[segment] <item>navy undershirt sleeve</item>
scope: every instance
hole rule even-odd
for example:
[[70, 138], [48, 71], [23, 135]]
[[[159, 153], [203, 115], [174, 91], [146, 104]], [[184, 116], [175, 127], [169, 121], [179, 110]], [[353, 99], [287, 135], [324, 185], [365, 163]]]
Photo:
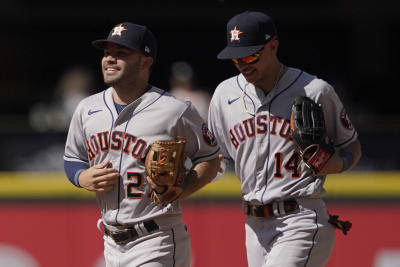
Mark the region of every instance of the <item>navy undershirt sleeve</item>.
[[65, 161], [64, 159], [64, 169], [66, 174], [68, 178], [75, 186], [80, 187], [81, 187], [79, 183], [78, 178], [81, 172], [89, 168], [90, 167], [89, 164], [85, 163], [77, 162]]

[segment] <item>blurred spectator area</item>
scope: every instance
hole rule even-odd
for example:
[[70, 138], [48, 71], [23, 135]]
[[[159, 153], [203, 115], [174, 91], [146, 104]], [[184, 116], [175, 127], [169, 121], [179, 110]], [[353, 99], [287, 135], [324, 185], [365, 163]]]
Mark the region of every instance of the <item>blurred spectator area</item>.
[[400, 163], [396, 153], [400, 147], [400, 108], [396, 97], [399, 54], [397, 36], [400, 27], [400, 10], [393, 1], [389, 2], [372, 0], [338, 1], [228, 1], [224, 0], [188, 1], [112, 1], [97, 1], [96, 4], [72, 1], [17, 1], [5, 2], [0, 11], [0, 19], [2, 27], [2, 63], [0, 67], [0, 84], [2, 95], [0, 99], [0, 135], [1, 139], [0, 170], [36, 169], [55, 170], [62, 168], [62, 154], [70, 112], [66, 107], [64, 85], [68, 83], [77, 94], [69, 102], [73, 106], [82, 96], [105, 89], [100, 68], [101, 51], [93, 49], [91, 41], [106, 36], [112, 26], [123, 21], [131, 21], [148, 25], [158, 38], [159, 52], [154, 70], [151, 77], [151, 83], [166, 90], [170, 90], [171, 66], [175, 61], [185, 61], [193, 67], [197, 86], [211, 95], [219, 82], [238, 73], [230, 61], [218, 61], [215, 56], [226, 44], [226, 22], [233, 15], [248, 9], [264, 11], [274, 17], [278, 28], [280, 47], [278, 55], [286, 65], [302, 69], [330, 82], [336, 89], [360, 135], [360, 140], [363, 146], [363, 157], [358, 169], [367, 170], [400, 169]]
[[196, 81], [193, 68], [190, 64], [184, 61], [176, 61], [171, 66], [171, 71], [169, 83], [169, 89], [170, 93], [176, 97], [176, 98], [191, 102], [196, 108], [203, 120], [206, 122], [208, 121], [208, 113], [209, 105], [211, 98], [211, 94], [208, 90], [203, 88], [199, 88]]

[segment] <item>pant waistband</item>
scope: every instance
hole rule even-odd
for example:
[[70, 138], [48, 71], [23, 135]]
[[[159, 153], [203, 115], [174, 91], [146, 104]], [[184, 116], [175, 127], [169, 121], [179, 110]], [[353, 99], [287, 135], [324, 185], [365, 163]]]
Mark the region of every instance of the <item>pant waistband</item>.
[[246, 215], [250, 215], [254, 217], [261, 218], [269, 218], [281, 216], [299, 209], [299, 205], [297, 201], [294, 199], [288, 199], [290, 200], [278, 201], [274, 202], [263, 205], [255, 205], [250, 203], [246, 201], [243, 204], [243, 210]]
[[155, 231], [159, 229], [159, 227], [154, 220], [150, 220], [140, 223], [133, 225], [135, 226], [125, 228], [117, 231], [113, 231], [109, 230], [105, 225], [104, 228], [104, 233], [109, 236], [118, 244], [124, 244], [133, 239], [139, 236]]

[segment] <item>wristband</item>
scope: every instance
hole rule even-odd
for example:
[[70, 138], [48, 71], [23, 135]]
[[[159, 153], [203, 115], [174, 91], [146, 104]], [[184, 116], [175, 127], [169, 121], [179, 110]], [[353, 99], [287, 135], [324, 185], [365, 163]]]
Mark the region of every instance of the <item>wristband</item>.
[[81, 169], [79, 170], [75, 173], [73, 181], [75, 181], [72, 183], [78, 187], [82, 187], [79, 182], [79, 178], [80, 174], [86, 169]]
[[354, 160], [353, 153], [344, 151], [341, 151], [339, 154], [339, 155], [343, 162], [343, 166], [340, 172], [343, 172], [349, 169], [352, 164], [353, 164]]

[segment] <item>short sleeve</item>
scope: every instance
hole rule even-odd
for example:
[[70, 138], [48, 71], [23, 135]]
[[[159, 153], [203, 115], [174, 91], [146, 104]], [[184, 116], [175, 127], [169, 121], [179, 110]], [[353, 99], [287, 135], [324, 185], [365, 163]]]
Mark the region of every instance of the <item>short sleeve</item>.
[[334, 140], [335, 146], [340, 148], [345, 146], [357, 139], [358, 135], [352, 123], [342, 102], [332, 86], [326, 83], [325, 84], [325, 88], [322, 93], [318, 101], [323, 106], [325, 120], [327, 131], [329, 137]]
[[78, 106], [73, 115], [69, 128], [65, 147], [64, 160], [67, 161], [77, 162], [88, 163], [88, 157], [86, 139], [84, 134], [82, 118], [82, 114], [81, 110], [82, 102]]
[[186, 147], [186, 151], [193, 164], [203, 161], [206, 161], [218, 157], [219, 147], [214, 136], [208, 128], [207, 124], [203, 120], [194, 106], [189, 102], [187, 102], [187, 108], [182, 115], [178, 121], [176, 127], [178, 136], [183, 136], [187, 142]]
[[211, 132], [215, 137], [216, 141], [219, 145], [221, 153], [223, 154], [224, 158], [229, 159], [231, 158], [228, 152], [224, 138], [224, 134], [225, 130], [221, 128], [221, 124], [218, 119], [222, 118], [222, 117], [219, 111], [219, 106], [215, 103], [217, 99], [213, 97], [210, 103], [208, 117], [208, 122], [209, 128]]

